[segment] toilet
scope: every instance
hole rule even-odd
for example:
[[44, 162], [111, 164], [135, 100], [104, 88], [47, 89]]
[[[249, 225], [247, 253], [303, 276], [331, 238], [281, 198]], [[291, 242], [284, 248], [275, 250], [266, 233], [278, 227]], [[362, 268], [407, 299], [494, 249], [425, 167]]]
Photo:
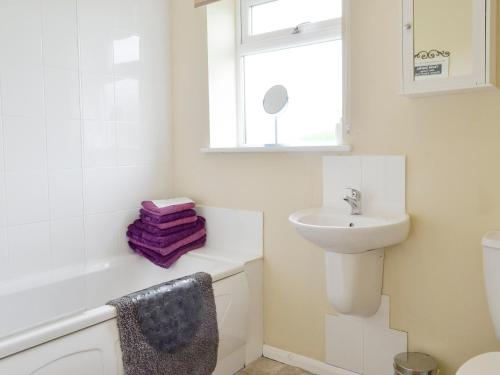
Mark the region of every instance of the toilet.
[[[488, 303], [497, 338], [500, 340], [500, 232], [490, 232], [484, 236], [482, 241], [483, 247], [483, 252], [484, 274]], [[500, 352], [493, 352], [480, 355], [466, 362], [458, 371], [456, 375], [496, 375], [500, 374]]]

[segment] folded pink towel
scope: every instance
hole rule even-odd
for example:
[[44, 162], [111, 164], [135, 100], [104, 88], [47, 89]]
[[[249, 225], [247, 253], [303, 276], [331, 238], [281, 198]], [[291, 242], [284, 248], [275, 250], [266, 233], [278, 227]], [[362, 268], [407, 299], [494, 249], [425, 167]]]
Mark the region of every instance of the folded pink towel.
[[165, 256], [182, 247], [188, 244], [198, 240], [206, 235], [206, 229], [201, 229], [193, 234], [175, 243], [165, 247], [161, 247], [153, 246], [146, 244], [142, 241], [137, 240], [133, 238], [129, 238], [129, 242], [135, 245], [137, 245], [152, 251], [154, 251], [163, 256]]
[[194, 209], [186, 210], [174, 213], [173, 214], [161, 215], [156, 214], [142, 208], [140, 211], [140, 217], [143, 222], [148, 223], [155, 223], [157, 224], [170, 222], [181, 219], [189, 217], [196, 216], [196, 212]]
[[162, 256], [157, 253], [146, 248], [133, 243], [129, 242], [129, 246], [137, 253], [145, 257], [152, 262], [157, 265], [164, 268], [168, 268], [178, 260], [182, 256], [190, 251], [203, 247], [205, 245], [206, 235], [196, 241], [186, 245], [171, 253], [166, 256]]
[[191, 200], [187, 198], [176, 198], [174, 199], [163, 200], [153, 201], [146, 201], [142, 202], [142, 207], [147, 211], [154, 214], [161, 215], [165, 215], [195, 208], [195, 203]]
[[[156, 246], [161, 248], [166, 247], [175, 243], [197, 232], [202, 229], [205, 229], [205, 219], [199, 216], [199, 220], [192, 227], [163, 236], [157, 234], [153, 235], [145, 231], [135, 224], [133, 224], [128, 227], [127, 234], [128, 237], [144, 243], [145, 245]], [[177, 227], [183, 227], [182, 225]]]
[[147, 224], [155, 227], [162, 230], [172, 228], [179, 225], [188, 224], [193, 223], [197, 221], [197, 216], [192, 216], [194, 217], [190, 217], [176, 220], [171, 222], [165, 223], [156, 224], [154, 223], [147, 223]]
[[[143, 222], [143, 221], [139, 219], [135, 220], [132, 226], [137, 228], [152, 235], [159, 236], [165, 236], [177, 233], [187, 229], [191, 229], [196, 228], [197, 222], [190, 223], [186, 224], [177, 225], [171, 228], [163, 229], [157, 227]], [[129, 228], [130, 230], [130, 225]]]

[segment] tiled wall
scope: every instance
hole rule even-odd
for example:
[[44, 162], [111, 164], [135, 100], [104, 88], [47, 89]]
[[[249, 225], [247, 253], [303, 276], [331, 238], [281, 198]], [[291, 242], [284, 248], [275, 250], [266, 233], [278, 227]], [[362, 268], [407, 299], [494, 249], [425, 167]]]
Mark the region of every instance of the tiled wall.
[[169, 194], [170, 172], [169, 70], [168, 0], [0, 0], [0, 282], [29, 275], [48, 272], [67, 266], [82, 267], [106, 257], [129, 252], [124, 237], [125, 225], [133, 216], [140, 201], [145, 198], [157, 198]]
[[346, 188], [353, 188], [361, 191], [362, 197], [362, 210], [364, 214], [399, 214], [406, 213], [406, 161], [404, 156], [333, 156], [324, 158], [323, 165], [323, 202], [324, 206], [333, 208], [340, 213], [349, 214], [351, 210], [349, 205], [342, 199], [350, 193]]

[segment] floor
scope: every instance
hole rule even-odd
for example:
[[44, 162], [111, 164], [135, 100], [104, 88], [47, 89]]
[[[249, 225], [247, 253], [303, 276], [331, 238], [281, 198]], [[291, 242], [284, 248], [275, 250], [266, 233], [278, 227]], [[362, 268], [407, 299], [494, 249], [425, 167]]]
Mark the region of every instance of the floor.
[[314, 375], [310, 373], [298, 368], [286, 365], [282, 363], [278, 362], [265, 358], [261, 358], [236, 374], [237, 375]]

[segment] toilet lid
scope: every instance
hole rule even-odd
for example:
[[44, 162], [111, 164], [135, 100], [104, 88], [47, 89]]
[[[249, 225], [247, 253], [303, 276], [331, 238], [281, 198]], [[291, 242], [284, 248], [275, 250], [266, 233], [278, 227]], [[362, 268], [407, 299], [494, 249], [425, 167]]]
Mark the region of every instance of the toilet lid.
[[500, 352], [489, 353], [483, 354], [472, 359], [464, 364], [458, 371], [456, 375], [496, 375], [500, 374]]

